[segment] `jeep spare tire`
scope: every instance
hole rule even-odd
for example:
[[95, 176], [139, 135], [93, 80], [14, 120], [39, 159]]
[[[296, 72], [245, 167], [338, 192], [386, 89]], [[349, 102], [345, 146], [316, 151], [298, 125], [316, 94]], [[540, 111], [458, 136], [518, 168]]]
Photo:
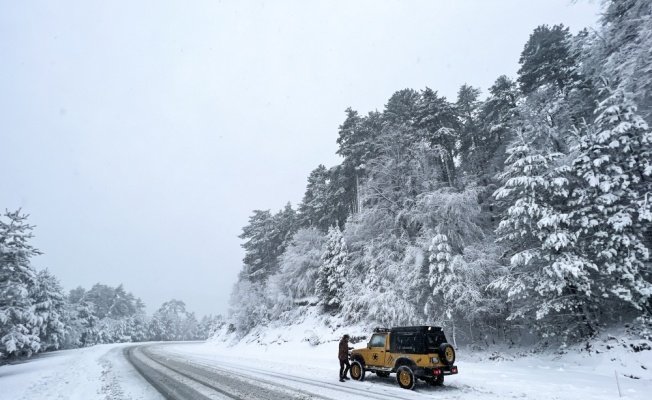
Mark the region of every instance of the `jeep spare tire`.
[[440, 350], [442, 362], [446, 365], [453, 365], [455, 361], [455, 357], [456, 357], [455, 351], [451, 345], [447, 343], [442, 343], [440, 346]]
[[350, 375], [352, 379], [356, 380], [363, 381], [365, 376], [365, 371], [363, 366], [358, 360], [352, 362], [350, 369]]

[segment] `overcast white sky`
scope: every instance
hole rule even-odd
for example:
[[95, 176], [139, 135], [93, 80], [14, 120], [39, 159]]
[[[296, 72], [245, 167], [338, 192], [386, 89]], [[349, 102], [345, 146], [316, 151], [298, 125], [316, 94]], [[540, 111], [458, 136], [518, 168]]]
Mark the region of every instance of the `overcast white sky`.
[[393, 92], [406, 88], [422, 89], [428, 86], [453, 100], [463, 82], [486, 90], [500, 74], [516, 77], [519, 55], [532, 30], [538, 25], [563, 23], [574, 31], [595, 25], [599, 5], [585, 1], [573, 4], [567, 0], [367, 1], [20, 1], [0, 0], [0, 210], [22, 208], [35, 226], [33, 244], [45, 253], [32, 261], [38, 269], [48, 267], [68, 290], [80, 285], [88, 289], [97, 282], [114, 286], [122, 284], [146, 303], [150, 313], [172, 298], [183, 300], [197, 315], [227, 313], [228, 299], [244, 255], [238, 235], [254, 209], [270, 209], [275, 213], [289, 201], [295, 206], [302, 198], [309, 173], [321, 163], [329, 167], [339, 162], [335, 152], [338, 127], [349, 105], [364, 114], [382, 108]]

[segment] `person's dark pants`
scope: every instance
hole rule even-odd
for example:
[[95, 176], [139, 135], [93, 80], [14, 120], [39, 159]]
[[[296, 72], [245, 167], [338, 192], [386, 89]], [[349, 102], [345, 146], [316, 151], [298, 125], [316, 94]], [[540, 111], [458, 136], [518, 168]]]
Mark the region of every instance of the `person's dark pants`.
[[340, 362], [340, 379], [345, 379], [346, 376], [350, 368], [350, 364], [348, 359], [344, 359], [346, 360], [339, 360]]

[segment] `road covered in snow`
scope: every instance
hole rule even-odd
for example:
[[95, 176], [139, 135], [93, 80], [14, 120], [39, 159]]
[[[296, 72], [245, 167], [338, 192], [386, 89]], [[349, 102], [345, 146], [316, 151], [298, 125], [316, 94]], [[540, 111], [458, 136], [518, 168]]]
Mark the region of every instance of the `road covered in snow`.
[[[223, 343], [161, 343], [102, 345], [89, 348], [48, 353], [20, 363], [0, 367], [0, 398], [13, 400], [42, 399], [116, 399], [121, 400], [177, 398], [208, 399], [406, 399], [495, 399], [514, 398], [541, 399], [617, 399], [620, 393], [625, 399], [647, 399], [652, 391], [652, 381], [645, 370], [652, 362], [652, 351], [633, 353], [625, 349], [617, 353], [594, 355], [588, 358], [578, 357], [527, 356], [510, 359], [488, 355], [469, 354], [462, 349], [458, 351], [460, 374], [446, 378], [445, 387], [431, 387], [420, 381], [412, 391], [399, 388], [393, 374], [388, 378], [367, 374], [365, 381], [338, 382], [337, 341], [312, 346], [306, 342], [287, 342], [280, 340], [264, 344], [252, 342], [228, 346]], [[616, 364], [621, 370], [613, 369]]]

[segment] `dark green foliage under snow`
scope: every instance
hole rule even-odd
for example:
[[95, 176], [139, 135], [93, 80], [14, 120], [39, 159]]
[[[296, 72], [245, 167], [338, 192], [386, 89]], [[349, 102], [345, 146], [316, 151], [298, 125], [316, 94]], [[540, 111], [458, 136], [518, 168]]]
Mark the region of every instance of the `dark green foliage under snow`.
[[383, 111], [362, 115], [348, 108], [337, 138], [342, 163], [329, 169], [320, 165], [310, 174], [305, 196], [296, 213], [287, 208], [274, 216], [268, 211], [255, 211], [242, 235], [246, 252], [244, 267], [232, 294], [232, 323], [243, 334], [256, 325], [300, 315], [301, 306], [318, 305], [325, 314], [342, 318], [348, 323], [363, 322], [374, 324], [444, 324], [456, 338], [476, 342], [495, 340], [515, 341], [532, 333], [564, 343], [581, 340], [623, 320], [636, 321], [644, 335], [651, 335], [652, 301], [652, 272], [649, 252], [652, 245], [652, 134], [649, 126], [652, 114], [652, 0], [606, 0], [601, 28], [595, 33], [584, 30], [575, 35], [562, 25], [536, 27], [523, 49], [517, 78], [498, 77], [483, 100], [480, 89], [463, 84], [453, 102], [429, 88], [400, 90], [390, 97]]

